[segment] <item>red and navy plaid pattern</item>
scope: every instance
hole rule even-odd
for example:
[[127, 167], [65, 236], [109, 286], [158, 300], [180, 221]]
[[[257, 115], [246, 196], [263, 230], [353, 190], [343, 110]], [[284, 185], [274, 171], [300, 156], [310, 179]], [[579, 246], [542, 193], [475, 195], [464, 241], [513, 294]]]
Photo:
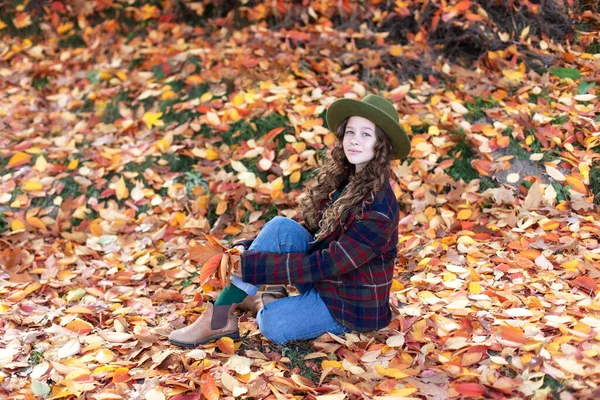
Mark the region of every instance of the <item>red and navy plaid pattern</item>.
[[298, 253], [283, 254], [255, 251], [245, 251], [242, 256], [243, 281], [254, 284], [296, 284], [313, 283], [335, 319], [349, 329], [361, 331], [370, 331], [384, 328], [391, 321], [391, 311], [388, 304], [395, 260], [397, 252], [399, 212], [396, 198], [390, 185], [386, 185], [376, 194], [374, 203], [365, 206], [364, 217], [360, 220], [351, 219], [341, 224], [340, 228], [312, 245], [308, 254]]

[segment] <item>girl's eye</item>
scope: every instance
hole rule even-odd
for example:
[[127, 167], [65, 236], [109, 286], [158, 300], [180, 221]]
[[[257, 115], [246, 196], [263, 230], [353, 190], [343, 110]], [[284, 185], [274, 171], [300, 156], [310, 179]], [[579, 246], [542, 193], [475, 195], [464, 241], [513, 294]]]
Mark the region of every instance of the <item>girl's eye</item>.
[[346, 135], [349, 135], [354, 133], [351, 131], [346, 131]]
[[367, 137], [370, 137], [372, 135], [370, 133], [366, 132], [364, 132], [363, 135]]

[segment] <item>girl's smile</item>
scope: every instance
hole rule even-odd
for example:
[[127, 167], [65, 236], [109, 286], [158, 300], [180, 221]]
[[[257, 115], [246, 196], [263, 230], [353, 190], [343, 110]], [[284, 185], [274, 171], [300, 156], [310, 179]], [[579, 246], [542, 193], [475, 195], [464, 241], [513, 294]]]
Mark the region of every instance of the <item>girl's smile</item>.
[[376, 126], [373, 122], [365, 118], [358, 116], [353, 116], [348, 119], [345, 130], [343, 140], [343, 147], [346, 157], [351, 164], [355, 165], [356, 172], [359, 172], [367, 163], [373, 159], [375, 145], [377, 141], [375, 130]]

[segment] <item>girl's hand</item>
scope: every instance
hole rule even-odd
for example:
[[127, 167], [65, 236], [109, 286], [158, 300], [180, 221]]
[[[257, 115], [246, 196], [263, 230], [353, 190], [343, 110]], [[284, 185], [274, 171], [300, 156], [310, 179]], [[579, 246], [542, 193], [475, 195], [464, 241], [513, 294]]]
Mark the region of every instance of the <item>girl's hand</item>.
[[239, 245], [232, 247], [236, 249], [239, 251], [240, 255], [244, 253], [246, 249], [245, 248], [243, 245]]

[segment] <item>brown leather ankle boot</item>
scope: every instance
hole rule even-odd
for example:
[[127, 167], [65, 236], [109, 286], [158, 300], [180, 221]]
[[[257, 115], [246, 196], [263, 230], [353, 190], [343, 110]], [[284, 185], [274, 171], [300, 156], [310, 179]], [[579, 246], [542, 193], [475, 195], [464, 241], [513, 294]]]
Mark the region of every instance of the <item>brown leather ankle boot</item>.
[[207, 303], [204, 313], [191, 324], [186, 327], [172, 331], [168, 338], [172, 344], [183, 347], [195, 347], [221, 337], [229, 337], [233, 339], [239, 339], [238, 319], [235, 313], [237, 303], [230, 305], [220, 305], [216, 306], [211, 303]]
[[283, 298], [288, 296], [287, 290], [282, 286], [272, 286], [274, 287], [269, 287], [264, 291], [258, 291], [255, 295], [251, 296], [247, 296], [239, 305], [239, 309], [249, 311], [253, 313], [258, 313], [264, 306], [266, 304], [272, 301]]

